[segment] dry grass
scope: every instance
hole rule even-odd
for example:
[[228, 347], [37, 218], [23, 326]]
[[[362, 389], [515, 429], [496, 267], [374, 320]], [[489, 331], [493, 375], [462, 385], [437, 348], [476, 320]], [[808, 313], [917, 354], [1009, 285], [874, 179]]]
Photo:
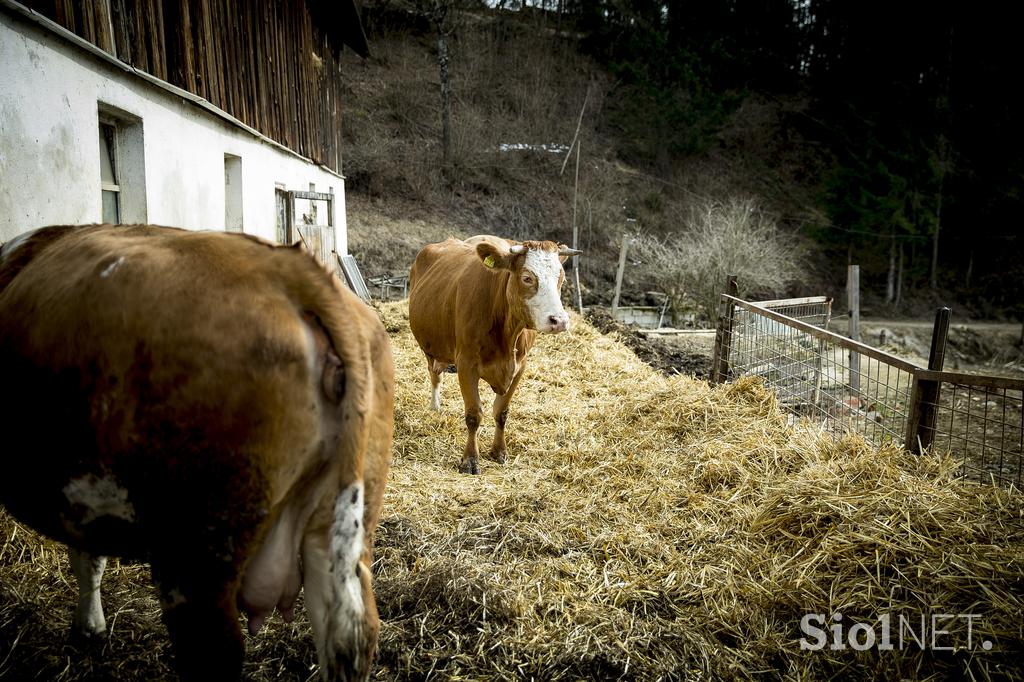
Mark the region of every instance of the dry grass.
[[[381, 311], [394, 343], [397, 377], [395, 460], [377, 540], [376, 587], [383, 622], [376, 678], [480, 680], [842, 678], [1021, 677], [1024, 534], [1024, 498], [1014, 492], [956, 481], [951, 462], [916, 458], [894, 450], [875, 450], [854, 439], [837, 442], [789, 430], [772, 394], [750, 379], [717, 389], [684, 376], [664, 377], [645, 365], [613, 338], [601, 335], [577, 316], [573, 333], [540, 339], [509, 419], [511, 458], [504, 466], [485, 460], [477, 478], [456, 472], [463, 442], [462, 404], [453, 376], [445, 376], [442, 413], [427, 411], [429, 390], [422, 356], [408, 332], [404, 304], [388, 304]], [[62, 553], [3, 518], [0, 558], [0, 674], [79, 680], [80, 670], [63, 668], [85, 654], [93, 666], [120, 664], [127, 678], [165, 676], [166, 644], [143, 568], [122, 566], [103, 587], [109, 614], [119, 613], [104, 657], [61, 647], [74, 599]], [[975, 614], [972, 642], [995, 641], [992, 651], [922, 651], [912, 642], [902, 651], [800, 651], [799, 621], [804, 614], [838, 612], [852, 622], [874, 622], [881, 615]], [[255, 679], [308, 677], [315, 657], [305, 624], [285, 626], [275, 619], [272, 630], [250, 640], [248, 672]], [[492, 425], [482, 427], [481, 449], [488, 447]], [[965, 635], [952, 623], [954, 640]]]
[[369, 202], [354, 200], [349, 214], [348, 225], [349, 252], [357, 259], [363, 279], [383, 274], [398, 275], [407, 274], [418, 252], [427, 243], [443, 241], [449, 237], [465, 238], [476, 234], [469, 226], [452, 222], [440, 223], [418, 219], [392, 217], [381, 213]]

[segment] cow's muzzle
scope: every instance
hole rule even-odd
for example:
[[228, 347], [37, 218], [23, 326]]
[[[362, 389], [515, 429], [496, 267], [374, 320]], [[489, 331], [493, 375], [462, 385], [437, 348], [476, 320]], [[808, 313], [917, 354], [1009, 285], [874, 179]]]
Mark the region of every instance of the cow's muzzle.
[[569, 317], [567, 313], [563, 313], [556, 315], [548, 315], [546, 327], [541, 330], [541, 331], [549, 333], [560, 333], [568, 330], [569, 326]]

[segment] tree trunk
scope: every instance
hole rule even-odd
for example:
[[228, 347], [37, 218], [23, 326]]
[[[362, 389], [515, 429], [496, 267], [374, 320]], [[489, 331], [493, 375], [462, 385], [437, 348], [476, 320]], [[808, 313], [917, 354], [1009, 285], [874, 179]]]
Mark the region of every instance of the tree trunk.
[[904, 264], [904, 255], [903, 244], [901, 243], [899, 247], [898, 265], [896, 278], [894, 304], [897, 308], [900, 305], [902, 296], [902, 288]]
[[439, 67], [441, 100], [441, 112], [442, 134], [441, 138], [443, 162], [445, 168], [450, 167], [451, 157], [451, 87], [449, 69], [449, 56], [446, 29], [443, 20], [438, 22], [437, 31], [438, 63]]
[[952, 112], [950, 104], [951, 83], [953, 70], [954, 44], [954, 29], [950, 24], [946, 46], [946, 66], [944, 76], [944, 89], [942, 94], [936, 101], [936, 110], [941, 125], [936, 141], [938, 180], [938, 191], [936, 199], [935, 228], [933, 236], [930, 277], [930, 286], [933, 291], [938, 288], [939, 239], [941, 228], [945, 178], [952, 172], [953, 151], [945, 131], [952, 130]]
[[936, 211], [936, 219], [932, 242], [931, 268], [930, 271], [930, 288], [933, 290], [937, 289], [939, 246], [939, 238], [941, 226], [941, 217], [943, 198], [944, 170], [940, 176], [939, 190], [937, 198]]
[[896, 260], [896, 241], [895, 228], [891, 233], [889, 261], [889, 266], [887, 280], [886, 304], [892, 304], [895, 296]]

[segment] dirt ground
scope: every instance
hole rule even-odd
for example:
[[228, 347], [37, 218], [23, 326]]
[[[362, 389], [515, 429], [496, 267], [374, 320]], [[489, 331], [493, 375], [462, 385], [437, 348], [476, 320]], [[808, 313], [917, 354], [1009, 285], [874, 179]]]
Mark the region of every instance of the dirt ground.
[[[1020, 346], [1021, 334], [1021, 325], [1017, 323], [979, 322], [958, 322], [954, 320], [949, 329], [946, 355], [943, 370], [1017, 377], [1024, 376], [1024, 347]], [[923, 366], [927, 366], [933, 326], [933, 322], [929, 320], [870, 320], [861, 321], [861, 341], [886, 350]], [[840, 333], [845, 330], [834, 324], [831, 329]]]
[[676, 336], [657, 337], [642, 333], [636, 328], [622, 323], [612, 318], [607, 309], [595, 307], [585, 309], [586, 319], [604, 334], [616, 333], [622, 342], [628, 347], [643, 361], [666, 375], [685, 374], [704, 379], [709, 378], [714, 341], [714, 334], [702, 335], [691, 334]]

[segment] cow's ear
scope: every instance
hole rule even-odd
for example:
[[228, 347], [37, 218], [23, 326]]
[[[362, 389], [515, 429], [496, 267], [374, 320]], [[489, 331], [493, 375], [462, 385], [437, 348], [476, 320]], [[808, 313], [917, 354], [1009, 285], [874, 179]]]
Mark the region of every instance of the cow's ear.
[[476, 253], [486, 268], [495, 270], [504, 269], [506, 270], [511, 268], [512, 258], [508, 252], [502, 252], [494, 245], [488, 242], [479, 242], [476, 247]]

